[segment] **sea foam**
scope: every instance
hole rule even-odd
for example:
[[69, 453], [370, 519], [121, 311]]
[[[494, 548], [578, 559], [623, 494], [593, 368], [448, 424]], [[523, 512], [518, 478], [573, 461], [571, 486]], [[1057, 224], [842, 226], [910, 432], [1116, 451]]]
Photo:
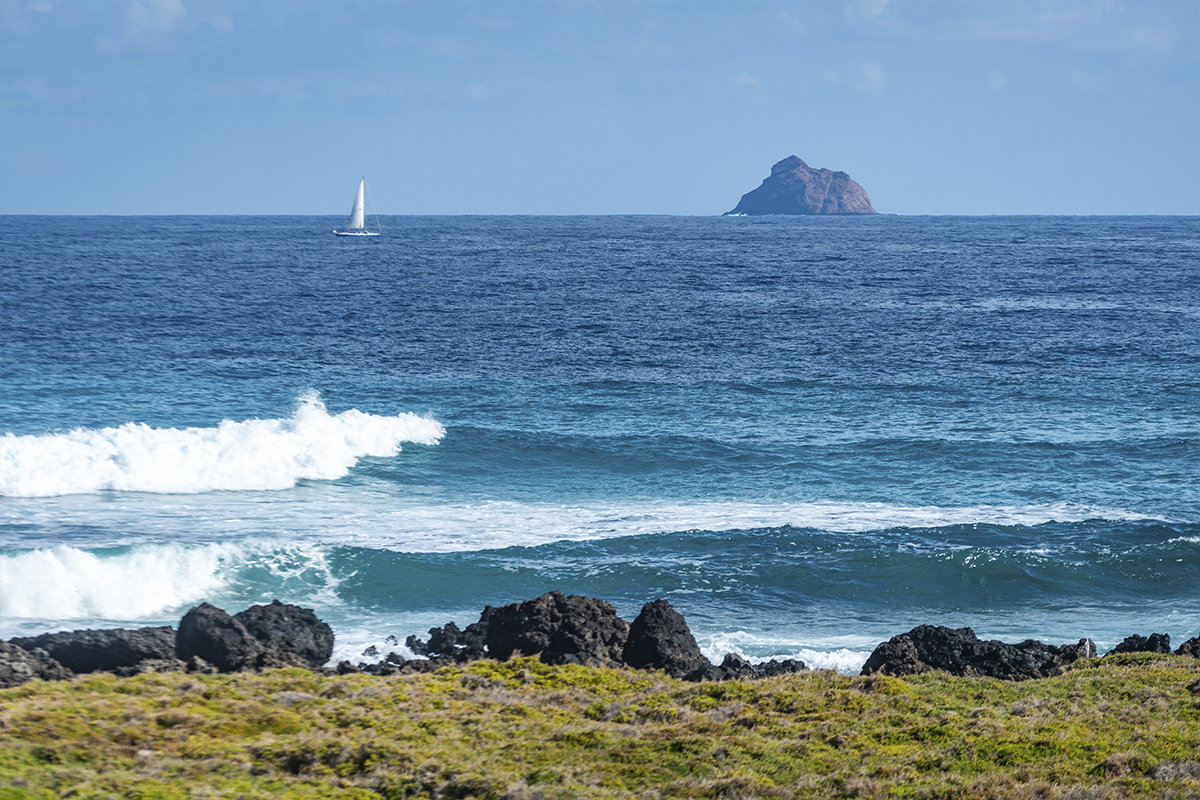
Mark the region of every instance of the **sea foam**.
[[174, 609], [206, 598], [224, 588], [226, 581], [224, 566], [242, 556], [239, 546], [215, 544], [202, 547], [178, 545], [143, 545], [120, 554], [104, 555], [67, 546], [59, 546], [0, 556], [0, 608], [6, 618], [56, 619], [61, 620], [100, 619], [136, 620], [153, 618]]
[[345, 476], [363, 456], [388, 457], [398, 454], [402, 443], [437, 444], [446, 431], [436, 420], [404, 412], [393, 417], [371, 415], [355, 409], [331, 415], [315, 391], [301, 395], [296, 411], [289, 418], [222, 422], [215, 428], [155, 428], [136, 422], [99, 430], [78, 429], [65, 433], [17, 436], [8, 433], [0, 441], [0, 494], [13, 497], [38, 497], [118, 491], [182, 494], [245, 490], [278, 490], [292, 487], [300, 480], [335, 480]]
[[150, 543], [94, 551], [65, 545], [0, 554], [0, 617], [4, 634], [12, 635], [11, 624], [38, 624], [43, 621], [121, 623], [173, 622], [190, 606], [207, 601], [227, 606], [231, 612], [276, 598], [297, 599], [326, 608], [338, 606], [337, 579], [332, 573], [325, 548], [264, 540], [202, 544]]

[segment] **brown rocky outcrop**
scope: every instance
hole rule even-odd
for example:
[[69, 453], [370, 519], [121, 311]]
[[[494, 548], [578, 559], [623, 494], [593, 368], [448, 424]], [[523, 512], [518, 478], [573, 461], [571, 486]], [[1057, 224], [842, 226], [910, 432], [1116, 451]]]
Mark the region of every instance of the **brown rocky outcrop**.
[[771, 173], [758, 188], [743, 195], [737, 206], [727, 214], [763, 215], [821, 215], [876, 214], [864, 189], [845, 172], [811, 168], [801, 159], [793, 155], [773, 165]]

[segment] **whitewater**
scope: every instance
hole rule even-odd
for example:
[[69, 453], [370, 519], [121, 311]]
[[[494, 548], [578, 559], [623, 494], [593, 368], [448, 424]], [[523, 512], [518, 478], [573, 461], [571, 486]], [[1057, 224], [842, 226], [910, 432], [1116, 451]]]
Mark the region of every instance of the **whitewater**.
[[402, 651], [406, 636], [554, 589], [606, 598], [629, 620], [645, 602], [665, 596], [685, 615], [707, 655], [783, 656], [853, 673], [876, 643], [921, 623], [973, 626], [982, 637], [1066, 642], [1090, 635], [1103, 650], [1131, 633], [1169, 632], [1177, 641], [1200, 632], [1200, 421], [1200, 226], [1194, 218], [395, 218], [379, 241], [341, 242], [316, 218], [50, 218], [54, 241], [21, 236], [21, 218], [0, 218], [3, 253], [0, 379], [0, 637], [76, 628], [171, 624], [200, 601], [235, 611], [274, 598], [314, 608], [337, 632], [335, 659], [361, 660], [368, 646]]

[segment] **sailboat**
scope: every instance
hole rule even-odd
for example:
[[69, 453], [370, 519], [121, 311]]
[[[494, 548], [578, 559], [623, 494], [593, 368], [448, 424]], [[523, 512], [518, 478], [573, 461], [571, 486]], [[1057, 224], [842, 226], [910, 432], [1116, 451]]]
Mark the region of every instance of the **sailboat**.
[[372, 232], [365, 228], [365, 209], [364, 204], [365, 176], [360, 182], [346, 229], [342, 230], [334, 229], [334, 233], [339, 236], [378, 236], [382, 234], [378, 231]]

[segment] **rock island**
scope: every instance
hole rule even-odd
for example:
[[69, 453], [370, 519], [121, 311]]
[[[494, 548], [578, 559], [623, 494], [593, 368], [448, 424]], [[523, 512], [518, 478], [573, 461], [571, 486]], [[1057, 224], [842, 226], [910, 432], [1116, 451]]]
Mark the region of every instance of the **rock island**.
[[801, 159], [794, 155], [780, 161], [773, 166], [771, 173], [758, 188], [743, 195], [737, 206], [727, 214], [740, 215], [806, 215], [829, 214], [876, 214], [865, 190], [845, 172], [811, 168]]

